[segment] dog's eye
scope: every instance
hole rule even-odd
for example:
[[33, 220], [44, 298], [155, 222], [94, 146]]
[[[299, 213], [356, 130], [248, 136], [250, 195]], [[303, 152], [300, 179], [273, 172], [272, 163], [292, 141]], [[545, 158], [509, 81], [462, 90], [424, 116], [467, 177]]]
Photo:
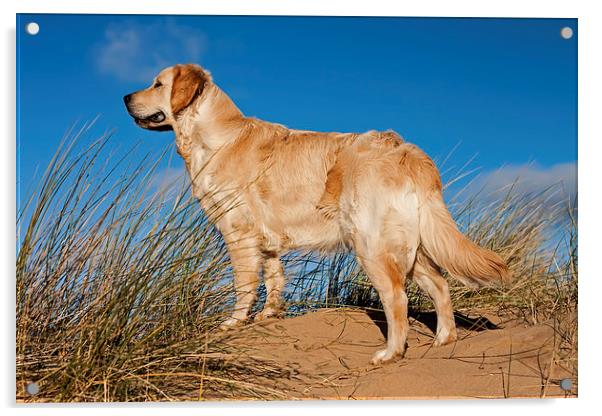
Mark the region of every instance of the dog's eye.
[[162, 86], [163, 84], [160, 82], [158, 81], [157, 80], [153, 86], [153, 88], [158, 88]]

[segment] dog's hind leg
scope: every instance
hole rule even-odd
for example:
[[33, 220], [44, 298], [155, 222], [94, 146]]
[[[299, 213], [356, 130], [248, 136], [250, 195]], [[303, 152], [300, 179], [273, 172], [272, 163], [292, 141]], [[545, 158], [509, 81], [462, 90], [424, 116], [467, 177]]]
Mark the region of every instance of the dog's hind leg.
[[247, 320], [249, 312], [257, 296], [257, 289], [259, 280], [258, 275], [262, 259], [255, 236], [241, 233], [232, 233], [228, 235], [224, 235], [228, 248], [232, 267], [234, 272], [234, 283], [236, 295], [236, 301], [232, 315], [221, 326], [222, 330], [243, 323]]
[[279, 315], [282, 310], [282, 302], [281, 297], [285, 282], [284, 270], [279, 258], [275, 256], [276, 257], [268, 257], [263, 264], [263, 275], [267, 293], [266, 302], [262, 311], [256, 315], [255, 320], [260, 321], [267, 318]]
[[442, 277], [441, 270], [420, 248], [417, 253], [416, 260], [411, 277], [418, 285], [422, 289], [430, 296], [434, 303], [437, 317], [437, 325], [436, 336], [434, 342], [434, 346], [444, 345], [452, 342], [457, 339], [457, 333], [453, 314], [453, 310], [447, 281]]
[[408, 270], [405, 253], [394, 253], [390, 251], [381, 251], [374, 253], [358, 244], [355, 244], [356, 253], [359, 261], [379, 295], [386, 317], [388, 330], [387, 335], [387, 344], [386, 348], [375, 353], [371, 361], [372, 365], [388, 361], [403, 355], [409, 327], [407, 313], [408, 300], [405, 290], [406, 274]]

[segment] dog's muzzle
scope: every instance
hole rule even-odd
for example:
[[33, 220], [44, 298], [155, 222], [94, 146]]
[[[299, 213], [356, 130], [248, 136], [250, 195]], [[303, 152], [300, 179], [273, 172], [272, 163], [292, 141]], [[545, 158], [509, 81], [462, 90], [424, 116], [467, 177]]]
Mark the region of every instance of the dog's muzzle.
[[150, 122], [155, 123], [161, 123], [166, 119], [165, 115], [161, 110], [146, 117], [142, 117], [138, 115], [133, 113], [130, 107], [130, 104], [133, 94], [129, 94], [125, 96], [124, 95], [123, 99], [127, 109], [128, 113], [138, 122], [146, 123]]

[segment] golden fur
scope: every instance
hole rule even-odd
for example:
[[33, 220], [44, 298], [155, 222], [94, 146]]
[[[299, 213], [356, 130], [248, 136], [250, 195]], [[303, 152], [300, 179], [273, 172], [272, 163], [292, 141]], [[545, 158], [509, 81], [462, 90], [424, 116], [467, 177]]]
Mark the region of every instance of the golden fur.
[[408, 328], [407, 313], [406, 278], [412, 278], [433, 299], [438, 317], [435, 345], [447, 344], [457, 338], [448, 286], [441, 273], [441, 267], [467, 284], [480, 285], [509, 279], [508, 269], [497, 254], [477, 246], [459, 232], [443, 201], [440, 175], [433, 161], [415, 145], [404, 142], [395, 132], [329, 133], [296, 130], [243, 115], [226, 94], [215, 84], [207, 71], [196, 65], [177, 65], [162, 71], [150, 87], [125, 97], [127, 109], [142, 128], [175, 131], [177, 150], [184, 160], [192, 182], [193, 194], [224, 236], [234, 270], [237, 301], [232, 316], [222, 326], [227, 327], [244, 322], [255, 299], [261, 269], [266, 284], [267, 303], [255, 319], [263, 319], [279, 314], [283, 306], [280, 297], [285, 281], [279, 256], [292, 249], [329, 250], [345, 247], [352, 248], [380, 296], [388, 322], [387, 348], [374, 354], [372, 363], [381, 363], [403, 354]]

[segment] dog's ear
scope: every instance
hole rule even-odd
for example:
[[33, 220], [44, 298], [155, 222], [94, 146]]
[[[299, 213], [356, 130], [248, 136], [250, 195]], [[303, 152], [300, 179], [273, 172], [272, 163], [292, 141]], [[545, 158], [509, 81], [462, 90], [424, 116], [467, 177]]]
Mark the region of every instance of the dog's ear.
[[207, 75], [203, 71], [202, 69], [195, 65], [178, 65], [174, 67], [173, 82], [171, 92], [171, 102], [172, 114], [175, 116], [191, 104], [195, 98], [199, 96], [202, 92], [208, 79]]

